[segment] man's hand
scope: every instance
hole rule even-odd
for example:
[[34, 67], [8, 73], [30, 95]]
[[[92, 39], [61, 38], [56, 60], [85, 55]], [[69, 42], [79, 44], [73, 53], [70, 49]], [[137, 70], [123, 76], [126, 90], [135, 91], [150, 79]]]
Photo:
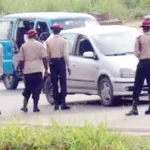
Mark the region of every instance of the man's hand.
[[46, 78], [49, 74], [49, 73], [46, 69], [44, 75]]
[[67, 68], [69, 76], [70, 74], [71, 76], [71, 69], [69, 68]]
[[0, 75], [0, 82], [2, 79], [2, 75]]
[[44, 74], [44, 78], [43, 81], [44, 79], [44, 83], [50, 74], [47, 70], [45, 70]]

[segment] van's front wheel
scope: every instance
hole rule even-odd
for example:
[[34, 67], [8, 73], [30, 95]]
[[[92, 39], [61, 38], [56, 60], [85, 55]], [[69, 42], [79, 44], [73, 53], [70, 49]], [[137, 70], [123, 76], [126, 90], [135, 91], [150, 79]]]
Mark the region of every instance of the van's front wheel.
[[18, 78], [13, 75], [9, 74], [8, 75], [4, 75], [3, 77], [3, 81], [5, 88], [9, 90], [14, 89], [16, 89], [18, 87], [19, 81], [20, 80], [16, 79]]

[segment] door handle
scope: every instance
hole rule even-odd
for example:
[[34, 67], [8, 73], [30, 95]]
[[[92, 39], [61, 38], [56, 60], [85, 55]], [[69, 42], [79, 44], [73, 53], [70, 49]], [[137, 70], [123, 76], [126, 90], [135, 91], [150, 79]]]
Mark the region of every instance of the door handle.
[[72, 63], [72, 66], [76, 66], [76, 64], [74, 63]]
[[11, 53], [11, 48], [9, 46], [8, 51], [8, 53]]

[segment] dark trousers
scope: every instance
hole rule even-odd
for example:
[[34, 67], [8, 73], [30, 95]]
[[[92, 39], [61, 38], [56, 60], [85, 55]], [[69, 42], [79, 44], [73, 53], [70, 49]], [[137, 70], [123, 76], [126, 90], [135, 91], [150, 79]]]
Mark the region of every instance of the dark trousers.
[[142, 90], [144, 84], [144, 80], [146, 79], [148, 86], [148, 92], [150, 95], [150, 59], [146, 59], [144, 60], [140, 60], [139, 65], [138, 63], [135, 77], [135, 81], [133, 94], [133, 98], [135, 102], [138, 102], [139, 97]]
[[[59, 106], [61, 103], [61, 105], [65, 105], [65, 101], [67, 93], [66, 77], [66, 66], [65, 62], [63, 58], [53, 58], [55, 59], [51, 59], [50, 64], [51, 78], [53, 89], [53, 95], [55, 106]], [[58, 83], [58, 82], [59, 80], [61, 90], [59, 94]]]
[[23, 92], [23, 95], [26, 100], [30, 100], [29, 99], [32, 93], [32, 97], [34, 101], [34, 105], [37, 106], [38, 104], [38, 100], [39, 102], [40, 95], [42, 88], [42, 73], [40, 72], [37, 73], [27, 74], [24, 75], [25, 84], [25, 88]]

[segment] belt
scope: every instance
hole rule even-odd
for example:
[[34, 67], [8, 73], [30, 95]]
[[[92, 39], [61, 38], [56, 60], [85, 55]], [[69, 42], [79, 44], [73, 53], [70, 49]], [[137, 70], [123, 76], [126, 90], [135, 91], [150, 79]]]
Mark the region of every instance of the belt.
[[63, 60], [65, 58], [61, 57], [59, 58], [53, 58], [49, 59], [53, 61], [54, 60]]
[[148, 59], [141, 59], [140, 62], [150, 61], [149, 57]]

